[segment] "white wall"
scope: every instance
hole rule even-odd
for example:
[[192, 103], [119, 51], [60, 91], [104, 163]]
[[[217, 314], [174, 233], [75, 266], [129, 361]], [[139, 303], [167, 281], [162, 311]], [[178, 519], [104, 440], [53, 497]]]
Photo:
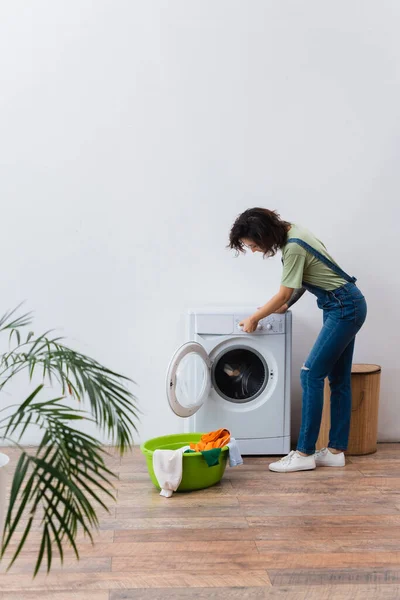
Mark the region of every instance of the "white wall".
[[[175, 347], [184, 341], [184, 314], [188, 306], [206, 304], [263, 303], [279, 285], [280, 259], [265, 261], [255, 255], [236, 259], [225, 248], [230, 224], [240, 211], [255, 204], [279, 209], [283, 216], [315, 231], [346, 270], [357, 275], [369, 302], [369, 319], [358, 339], [355, 360], [380, 363], [383, 368], [379, 434], [381, 440], [400, 440], [398, 337], [399, 260], [400, 56], [400, 4], [395, 0], [311, 0], [278, 2], [270, 0], [69, 0], [3, 0], [0, 7], [0, 154], [2, 311], [25, 299], [28, 307], [36, 310], [37, 330], [58, 326], [80, 348], [137, 380], [142, 412], [141, 439], [180, 430], [183, 424], [169, 411], [164, 392], [165, 369]], [[296, 307], [294, 317], [294, 414], [293, 433], [297, 433], [300, 397], [298, 371], [319, 328], [321, 317], [311, 296]], [[8, 397], [19, 400], [19, 387]]]

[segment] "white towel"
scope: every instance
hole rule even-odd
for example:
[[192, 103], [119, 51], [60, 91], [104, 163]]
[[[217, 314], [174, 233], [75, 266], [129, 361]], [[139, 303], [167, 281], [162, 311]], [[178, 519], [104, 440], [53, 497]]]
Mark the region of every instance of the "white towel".
[[239, 448], [235, 439], [235, 438], [231, 437], [230, 441], [227, 445], [229, 449], [229, 463], [230, 467], [233, 467], [238, 466], [243, 464], [243, 460], [239, 450]]
[[183, 467], [182, 463], [183, 457], [183, 453], [191, 446], [185, 446], [176, 450], [155, 450], [153, 454], [153, 469], [161, 490], [160, 495], [166, 497], [171, 497], [173, 492], [179, 487], [182, 479], [182, 471]]

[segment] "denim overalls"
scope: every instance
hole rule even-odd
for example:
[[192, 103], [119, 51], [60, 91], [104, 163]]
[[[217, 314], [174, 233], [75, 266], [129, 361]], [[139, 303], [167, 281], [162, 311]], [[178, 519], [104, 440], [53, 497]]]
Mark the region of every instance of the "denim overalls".
[[351, 277], [330, 260], [301, 239], [291, 238], [286, 242], [298, 244], [349, 283], [330, 292], [304, 282], [302, 286], [317, 297], [317, 304], [323, 311], [323, 327], [301, 371], [301, 382], [303, 391], [302, 408], [302, 420], [297, 449], [306, 454], [313, 454], [319, 433], [323, 406], [324, 379], [328, 376], [331, 390], [331, 423], [329, 447], [339, 450], [347, 450], [351, 413], [351, 368], [356, 334], [364, 323], [367, 312], [367, 305], [364, 297], [355, 284], [356, 279]]

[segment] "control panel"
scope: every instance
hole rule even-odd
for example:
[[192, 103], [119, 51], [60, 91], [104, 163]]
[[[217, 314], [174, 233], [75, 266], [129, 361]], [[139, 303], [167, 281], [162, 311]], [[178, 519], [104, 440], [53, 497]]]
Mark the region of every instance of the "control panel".
[[[285, 315], [273, 314], [261, 320], [258, 324], [257, 329], [253, 334], [260, 334], [264, 335], [269, 334], [281, 334], [285, 333]], [[250, 315], [235, 315], [234, 319], [235, 329], [238, 333], [242, 332], [242, 328], [239, 323]]]
[[[200, 335], [228, 335], [244, 333], [239, 325], [240, 322], [255, 312], [254, 308], [246, 309], [241, 307], [236, 311], [231, 313], [219, 311], [219, 313], [207, 312], [201, 312], [191, 315], [194, 333]], [[252, 335], [283, 334], [286, 332], [286, 315], [272, 314], [259, 322], [257, 331]]]

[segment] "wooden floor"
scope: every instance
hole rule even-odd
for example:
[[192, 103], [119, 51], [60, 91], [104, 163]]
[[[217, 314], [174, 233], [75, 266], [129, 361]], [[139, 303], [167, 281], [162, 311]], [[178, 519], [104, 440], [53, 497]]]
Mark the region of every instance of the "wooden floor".
[[199, 492], [175, 495], [170, 499], [162, 498], [150, 483], [144, 461], [138, 450], [121, 461], [113, 455], [109, 465], [119, 473], [118, 502], [109, 515], [102, 515], [101, 526], [95, 545], [81, 544], [81, 562], [76, 562], [70, 551], [62, 568], [57, 564], [50, 575], [40, 574], [34, 581], [31, 576], [37, 541], [33, 538], [23, 556], [9, 573], [0, 573], [0, 598], [6, 600], [177, 600], [189, 598], [226, 600], [271, 598], [282, 600], [386, 600], [400, 598], [400, 444], [381, 444], [377, 454], [365, 457], [352, 457], [344, 469], [321, 468], [310, 472], [279, 474], [268, 472], [268, 458], [247, 458], [243, 466], [227, 470], [221, 485]]

